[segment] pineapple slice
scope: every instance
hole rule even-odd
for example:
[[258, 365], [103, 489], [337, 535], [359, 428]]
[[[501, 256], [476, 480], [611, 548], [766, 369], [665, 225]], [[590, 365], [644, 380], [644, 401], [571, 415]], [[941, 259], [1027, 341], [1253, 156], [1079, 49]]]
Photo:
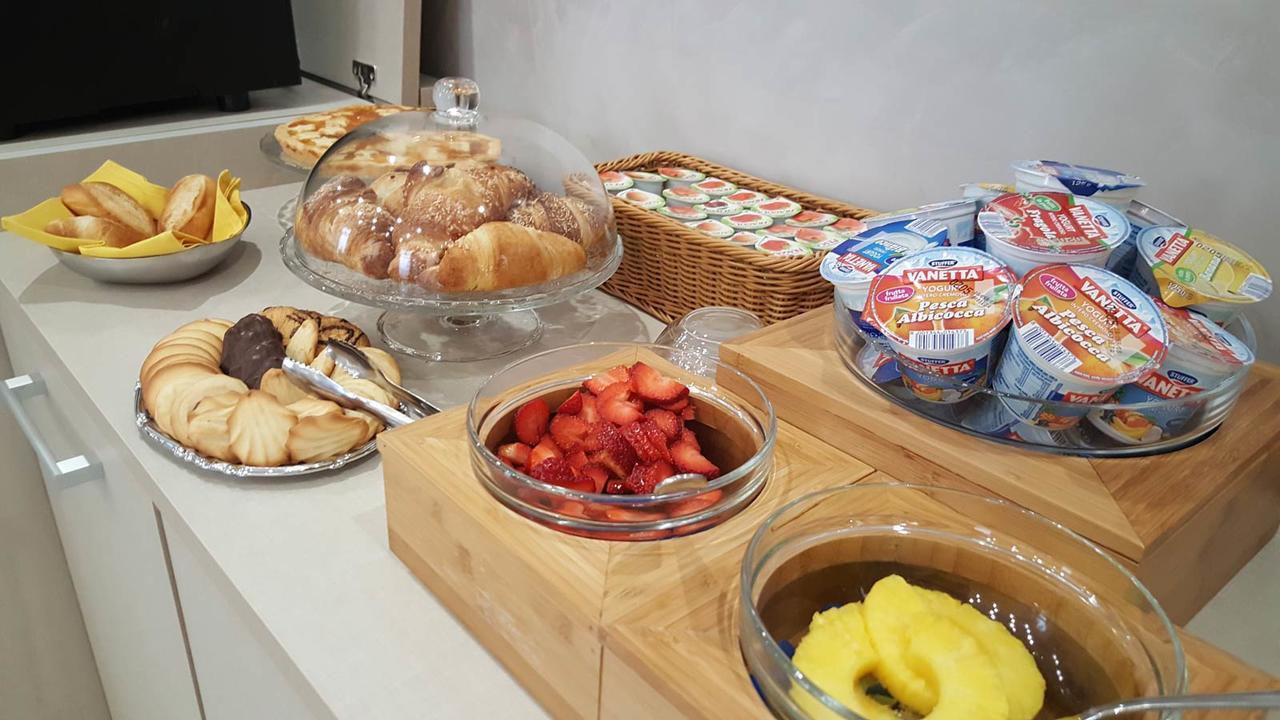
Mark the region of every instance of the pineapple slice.
[[1023, 644], [1004, 626], [992, 620], [970, 605], [959, 601], [946, 593], [920, 588], [916, 588], [925, 596], [927, 604], [933, 612], [952, 621], [977, 642], [994, 665], [1002, 683], [1008, 705], [1008, 720], [1032, 720], [1039, 712], [1043, 704], [1046, 685], [1033, 657]]
[[[877, 658], [867, 634], [860, 602], [814, 614], [806, 635], [797, 646], [792, 662], [808, 679], [827, 694], [867, 720], [897, 720], [897, 715], [890, 709], [867, 696], [858, 680], [875, 670]], [[794, 686], [789, 694], [808, 717], [817, 720], [837, 720], [839, 716], [802, 688]]]
[[942, 616], [927, 613], [916, 616], [910, 638], [906, 645], [905, 660], [912, 669], [937, 689], [937, 701], [927, 716], [928, 720], [1009, 720], [1009, 708], [997, 669], [980, 645], [954, 622]]
[[887, 576], [875, 583], [865, 598], [863, 611], [867, 631], [879, 659], [875, 674], [884, 687], [901, 703], [923, 715], [929, 713], [938, 701], [938, 688], [907, 663], [906, 652], [909, 638], [918, 632], [917, 624], [929, 614], [929, 608], [923, 595], [897, 574]]

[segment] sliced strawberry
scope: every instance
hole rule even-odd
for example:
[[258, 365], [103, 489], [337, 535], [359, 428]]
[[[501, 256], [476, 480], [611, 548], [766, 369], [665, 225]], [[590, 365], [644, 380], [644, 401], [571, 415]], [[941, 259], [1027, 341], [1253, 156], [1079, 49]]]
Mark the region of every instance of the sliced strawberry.
[[690, 406], [689, 398], [687, 396], [670, 403], [659, 404], [659, 407], [676, 413], [680, 413]]
[[651, 494], [659, 482], [675, 474], [675, 469], [670, 463], [663, 461], [658, 461], [650, 464], [635, 466], [624, 482], [624, 487], [632, 494]]
[[558, 510], [561, 514], [581, 518], [587, 518], [586, 506], [580, 502], [571, 500], [567, 500], [559, 505]]
[[[655, 521], [665, 519], [666, 516], [657, 512], [637, 510], [628, 508], [611, 507], [606, 512], [606, 518], [616, 522], [640, 522]], [[668, 534], [664, 531], [659, 531], [661, 534], [657, 537], [664, 537]]]
[[657, 426], [661, 430], [668, 440], [673, 440], [680, 436], [683, 426], [683, 420], [673, 412], [660, 408], [654, 408], [649, 410], [645, 413], [646, 417], [653, 421]]
[[585, 452], [581, 448], [568, 454], [565, 458], [567, 463], [576, 471], [580, 471], [588, 462]]
[[710, 480], [721, 474], [719, 468], [706, 459], [694, 445], [683, 442], [675, 442], [670, 448], [670, 452], [675, 465], [683, 472], [704, 474]]
[[556, 410], [556, 415], [576, 415], [581, 412], [583, 405], [583, 396], [581, 391], [575, 390]]
[[548, 457], [531, 468], [530, 475], [536, 479], [546, 483], [561, 486], [568, 486], [576, 481], [572, 470], [564, 459], [559, 457]]
[[501, 445], [496, 452], [500, 458], [509, 465], [517, 469], [521, 469], [527, 466], [532, 449], [530, 446], [519, 442]]
[[597, 463], [588, 462], [581, 467], [579, 471], [582, 476], [591, 480], [593, 484], [593, 492], [599, 493], [604, 491], [605, 486], [610, 477], [608, 471], [604, 466]]
[[714, 505], [720, 501], [723, 495], [722, 491], [717, 489], [676, 503], [670, 508], [670, 516], [675, 517], [690, 515], [699, 512]]
[[693, 431], [687, 428], [684, 428], [681, 433], [680, 438], [678, 442], [689, 444], [691, 445], [700, 452], [701, 448], [699, 441]]
[[550, 436], [561, 449], [567, 452], [571, 452], [582, 447], [588, 433], [589, 428], [588, 424], [578, 417], [573, 415], [565, 415], [557, 414], [551, 421], [549, 431]]
[[590, 425], [584, 445], [584, 449], [589, 453], [595, 452], [600, 450], [604, 447], [607, 437], [615, 435], [621, 437], [620, 431], [611, 423], [600, 421]]
[[687, 422], [695, 420], [696, 416], [695, 412], [695, 408], [691, 403], [681, 411], [681, 416], [683, 420]]
[[627, 366], [617, 366], [604, 372], [598, 374], [587, 380], [584, 384], [588, 390], [597, 395], [601, 394], [608, 386], [617, 383], [624, 383], [629, 382], [630, 378], [629, 372]]
[[542, 438], [532, 450], [528, 462], [528, 467], [531, 471], [547, 459], [552, 458], [563, 458], [563, 453], [555, 443], [549, 434]]
[[625, 383], [617, 383], [608, 387], [598, 396], [598, 410], [602, 419], [620, 426], [625, 426], [638, 420], [642, 417], [644, 408], [641, 400], [635, 396], [629, 384]]
[[665, 461], [670, 459], [666, 444], [667, 439], [655, 422], [646, 418], [642, 419], [623, 428], [622, 432], [623, 436], [635, 451], [638, 460], [642, 463], [652, 463], [661, 460]]
[[516, 435], [520, 441], [531, 446], [536, 445], [547, 431], [550, 411], [546, 402], [540, 398], [528, 402], [517, 410], [514, 421]]
[[625, 478], [637, 462], [634, 450], [617, 429], [602, 422], [594, 426], [597, 430], [594, 436], [599, 445], [599, 449], [593, 454], [589, 454], [589, 459], [602, 465], [616, 478]]
[[626, 494], [626, 491], [624, 481], [619, 479], [608, 479], [603, 488], [604, 494], [619, 495]]
[[600, 421], [597, 397], [589, 393], [582, 393], [581, 397], [582, 407], [579, 416], [582, 420], [590, 425]]
[[684, 385], [673, 379], [663, 375], [655, 369], [642, 362], [637, 362], [630, 368], [630, 382], [636, 393], [644, 400], [661, 405], [675, 402], [688, 395], [688, 388]]
[[596, 492], [594, 483], [590, 479], [579, 476], [565, 486], [567, 488], [579, 492], [588, 493], [592, 493]]

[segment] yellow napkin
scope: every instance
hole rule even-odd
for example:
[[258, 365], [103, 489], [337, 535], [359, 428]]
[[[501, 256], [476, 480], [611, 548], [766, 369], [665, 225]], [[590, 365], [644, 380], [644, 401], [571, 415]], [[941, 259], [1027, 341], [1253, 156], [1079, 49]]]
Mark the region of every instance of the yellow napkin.
[[[77, 252], [87, 256], [117, 258], [134, 258], [164, 255], [180, 252], [203, 244], [223, 241], [239, 234], [247, 224], [247, 213], [239, 197], [240, 180], [224, 169], [218, 176], [213, 227], [208, 241], [185, 234], [167, 231], [123, 248], [108, 247], [100, 241], [63, 237], [45, 232], [44, 228], [51, 220], [73, 216], [57, 197], [45, 200], [27, 211], [0, 219], [4, 229], [63, 252]], [[136, 200], [154, 217], [158, 217], [163, 210], [169, 188], [152, 183], [142, 176], [112, 161], [108, 161], [81, 182], [102, 182], [115, 186]]]

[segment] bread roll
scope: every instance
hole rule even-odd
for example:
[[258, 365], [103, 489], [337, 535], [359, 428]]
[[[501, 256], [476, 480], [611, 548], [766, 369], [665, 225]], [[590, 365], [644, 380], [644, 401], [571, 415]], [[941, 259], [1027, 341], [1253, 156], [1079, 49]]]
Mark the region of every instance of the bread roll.
[[100, 217], [81, 216], [53, 220], [46, 225], [45, 232], [64, 237], [103, 241], [107, 246], [119, 248], [125, 247], [149, 237], [113, 220]]
[[100, 182], [89, 182], [65, 186], [60, 193], [60, 200], [73, 213], [80, 216], [91, 216], [110, 219], [128, 227], [141, 234], [144, 238], [156, 235], [156, 225], [154, 220], [146, 210], [137, 201], [121, 190], [109, 184]]
[[206, 175], [195, 174], [183, 177], [176, 182], [169, 192], [165, 206], [159, 218], [159, 226], [161, 230], [181, 232], [208, 241], [213, 224], [217, 189], [216, 182]]

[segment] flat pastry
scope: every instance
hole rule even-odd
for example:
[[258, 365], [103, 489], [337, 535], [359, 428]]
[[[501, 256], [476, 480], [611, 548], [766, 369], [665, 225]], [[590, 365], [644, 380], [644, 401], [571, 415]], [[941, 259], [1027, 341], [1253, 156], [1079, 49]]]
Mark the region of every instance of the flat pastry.
[[297, 164], [307, 168], [312, 167], [327, 150], [339, 139], [354, 129], [370, 121], [407, 111], [420, 109], [402, 105], [380, 105], [361, 103], [298, 117], [276, 127], [274, 136], [285, 157]]
[[351, 138], [325, 160], [325, 169], [332, 174], [345, 174], [363, 178], [371, 178], [380, 175], [389, 167], [406, 166], [421, 162], [436, 166], [446, 166], [497, 162], [501, 153], [501, 143], [497, 139], [477, 133], [464, 131], [441, 133], [432, 130], [420, 132], [403, 132], [381, 131], [366, 137]]

